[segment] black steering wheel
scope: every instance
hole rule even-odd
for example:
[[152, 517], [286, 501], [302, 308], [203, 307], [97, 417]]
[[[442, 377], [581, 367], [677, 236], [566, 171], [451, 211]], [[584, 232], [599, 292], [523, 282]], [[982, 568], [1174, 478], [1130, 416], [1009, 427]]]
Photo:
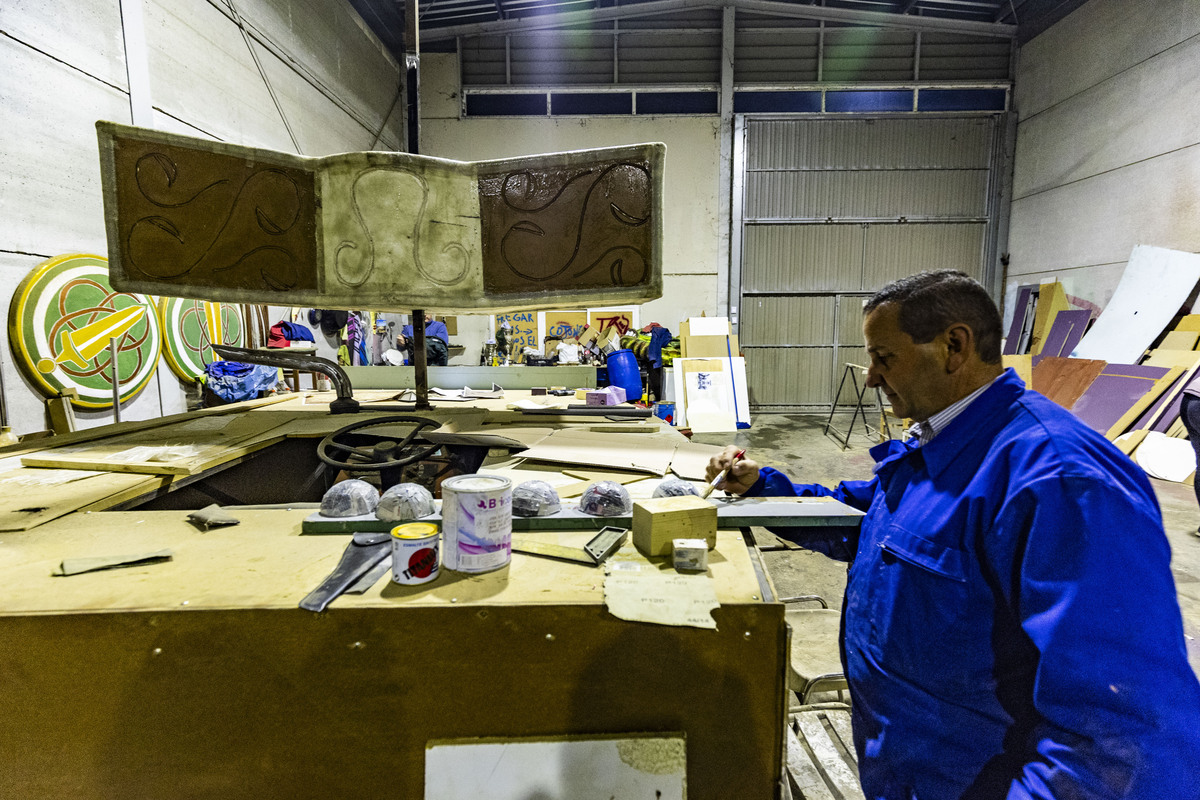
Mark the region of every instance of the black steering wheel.
[[[442, 448], [440, 444], [428, 445], [414, 441], [424, 429], [441, 427], [441, 422], [424, 417], [408, 415], [394, 415], [368, 419], [343, 427], [325, 436], [318, 445], [317, 452], [318, 458], [327, 465], [341, 469], [356, 471], [380, 471], [400, 467], [426, 459]], [[357, 433], [359, 437], [371, 437], [377, 439], [370, 447], [339, 440], [357, 431], [397, 423], [408, 423], [414, 426], [401, 442], [386, 438], [381, 434]], [[347, 454], [344, 460], [334, 457], [330, 451], [337, 451]]]

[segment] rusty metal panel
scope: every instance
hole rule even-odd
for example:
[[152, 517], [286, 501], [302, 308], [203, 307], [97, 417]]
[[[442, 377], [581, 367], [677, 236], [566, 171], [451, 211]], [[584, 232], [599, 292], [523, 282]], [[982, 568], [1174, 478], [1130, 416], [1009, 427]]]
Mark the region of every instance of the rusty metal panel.
[[98, 122], [112, 285], [119, 290], [220, 301], [386, 310], [420, 308], [445, 311], [562, 308], [644, 302], [661, 296], [662, 188], [664, 145], [648, 144], [471, 163], [390, 152], [365, 152], [310, 158]]

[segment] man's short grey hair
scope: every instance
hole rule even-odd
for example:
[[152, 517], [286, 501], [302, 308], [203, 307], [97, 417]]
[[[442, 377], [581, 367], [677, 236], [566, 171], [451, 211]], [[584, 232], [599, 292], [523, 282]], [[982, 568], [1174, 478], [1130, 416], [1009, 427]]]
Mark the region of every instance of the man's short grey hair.
[[955, 323], [966, 324], [974, 332], [977, 352], [985, 363], [993, 364], [1001, 362], [1002, 323], [997, 307], [982, 285], [962, 272], [954, 269], [922, 272], [887, 284], [864, 303], [864, 315], [883, 305], [893, 303], [899, 305], [899, 328], [917, 343], [927, 343]]

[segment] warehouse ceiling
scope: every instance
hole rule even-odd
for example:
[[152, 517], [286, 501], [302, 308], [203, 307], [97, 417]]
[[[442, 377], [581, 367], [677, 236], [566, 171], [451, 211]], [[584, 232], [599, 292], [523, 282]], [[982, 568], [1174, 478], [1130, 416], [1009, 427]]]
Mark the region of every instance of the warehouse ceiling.
[[[1024, 43], [1084, 4], [1087, 0], [812, 0], [625, 0], [619, 3], [614, 0], [416, 0], [422, 49], [451, 49], [457, 37], [492, 35], [567, 25], [591, 25], [624, 19], [679, 16], [685, 21], [687, 12], [728, 6], [757, 15], [811, 20], [844, 26], [913, 28], [1012, 37]], [[352, 5], [399, 61], [404, 57], [404, 0], [350, 0]]]

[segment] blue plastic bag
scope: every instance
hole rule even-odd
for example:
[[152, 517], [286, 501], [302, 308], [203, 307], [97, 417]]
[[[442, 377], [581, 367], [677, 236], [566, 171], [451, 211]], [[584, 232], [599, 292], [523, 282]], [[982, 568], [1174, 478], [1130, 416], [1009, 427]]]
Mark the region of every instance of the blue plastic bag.
[[278, 383], [278, 368], [269, 366], [245, 364], [231, 361], [215, 361], [205, 366], [208, 388], [225, 402], [235, 402], [259, 397], [260, 392], [271, 390]]

